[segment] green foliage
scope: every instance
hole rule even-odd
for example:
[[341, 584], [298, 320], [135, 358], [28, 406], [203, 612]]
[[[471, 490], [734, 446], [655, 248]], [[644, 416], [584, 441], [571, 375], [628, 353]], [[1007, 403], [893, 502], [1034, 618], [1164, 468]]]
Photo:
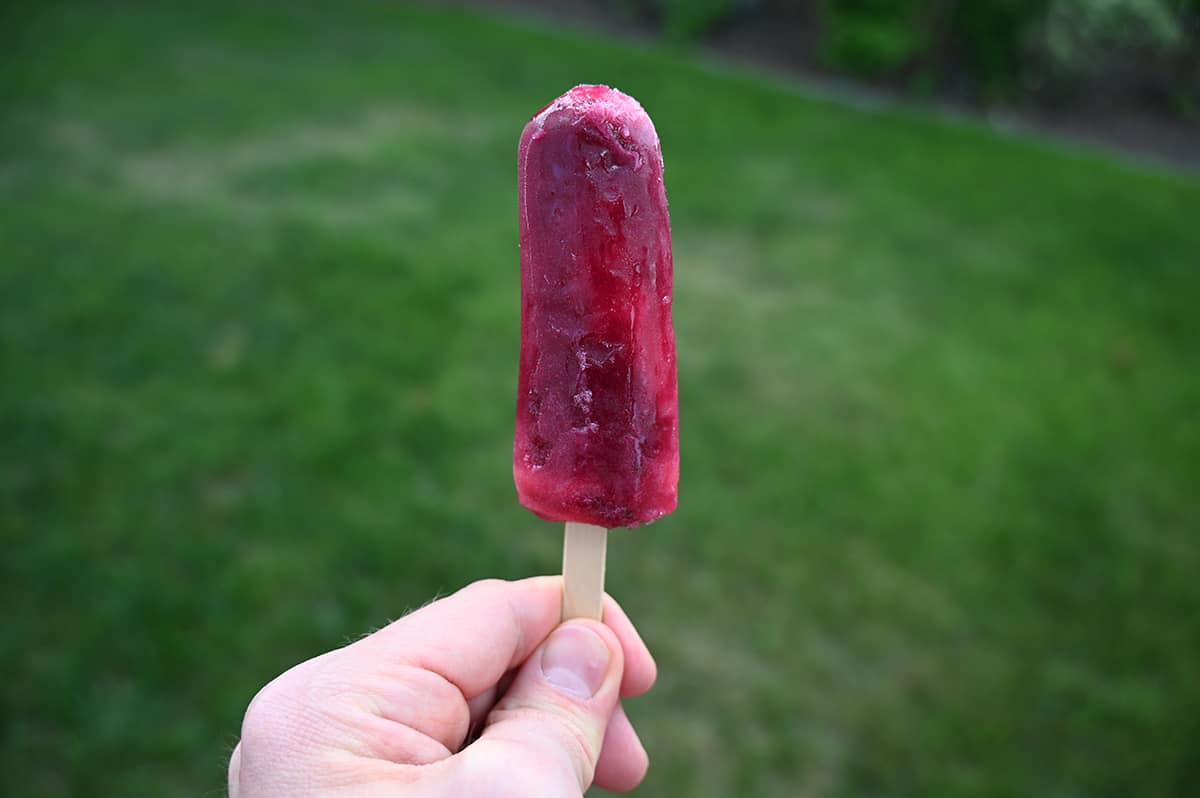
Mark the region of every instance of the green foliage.
[[656, 4], [660, 7], [660, 12], [664, 20], [664, 28], [668, 37], [676, 41], [693, 41], [700, 38], [729, 15], [733, 6], [733, 0], [657, 0]]
[[666, 39], [675, 43], [691, 43], [701, 39], [729, 17], [734, 10], [737, 0], [613, 0], [609, 6], [619, 15], [649, 21], [660, 27]]
[[923, 93], [933, 93], [941, 82], [982, 100], [1010, 100], [1024, 93], [1057, 86], [1061, 93], [1090, 88], [1112, 95], [1114, 90], [1138, 89], [1168, 97], [1181, 109], [1200, 103], [1200, 7], [1195, 0], [950, 0], [778, 0], [740, 5], [734, 0], [626, 0], [625, 7], [633, 6], [660, 24], [667, 38], [678, 43], [699, 40], [739, 12], [771, 18], [811, 5], [820, 7], [822, 22], [818, 58], [829, 69], [871, 79], [902, 80]]
[[930, 0], [827, 0], [824, 58], [828, 65], [851, 73], [875, 77], [894, 75], [918, 63], [936, 66], [958, 64], [990, 95], [1008, 90], [1018, 77], [1023, 46], [1027, 32], [1043, 11], [1047, 0], [976, 0], [959, 4]]
[[976, 80], [986, 96], [995, 97], [1011, 94], [1022, 77], [1022, 60], [1031, 30], [1040, 20], [1049, 4], [1049, 0], [971, 0], [955, 4], [950, 23], [952, 45], [968, 71]]
[[1129, 89], [1175, 97], [1186, 103], [1200, 102], [1200, 6], [1193, 0], [976, 0], [964, 3], [945, 0], [826, 0], [822, 57], [825, 64], [837, 70], [874, 78], [907, 78], [916, 69], [919, 81], [940, 80], [969, 88], [975, 97], [986, 100], [1007, 99], [1054, 84], [1065, 92], [1090, 89], [1110, 97]]
[[874, 77], [896, 72], [928, 52], [931, 45], [929, 30], [922, 24], [921, 13], [925, 3], [920, 0], [902, 0], [896, 3], [885, 0], [831, 0], [827, 3], [826, 28], [822, 57], [826, 64], [853, 74]]
[[1178, 4], [1163, 0], [1054, 0], [1039, 33], [1037, 43], [1055, 77], [1078, 80], [1096, 78], [1122, 70], [1135, 71], [1151, 62], [1167, 60], [1178, 54], [1185, 42], [1180, 19], [1173, 10]]
[[627, 708], [653, 758], [644, 796], [1174, 796], [1194, 790], [1200, 696], [1200, 512], [1198, 182], [934, 117], [856, 111], [686, 61], [669, 51], [379, 0], [202, 3], [32, 3], [0, 31], [0, 599], [0, 771], [19, 796], [218, 796], [246, 702], [273, 675], [474, 579], [554, 572], [562, 534], [516, 505], [510, 467], [518, 331], [515, 142], [530, 113], [577, 81], [609, 81], [642, 100], [663, 139], [675, 245], [683, 459], [680, 510], [650, 527], [611, 535], [608, 580], [659, 659], [659, 685]]

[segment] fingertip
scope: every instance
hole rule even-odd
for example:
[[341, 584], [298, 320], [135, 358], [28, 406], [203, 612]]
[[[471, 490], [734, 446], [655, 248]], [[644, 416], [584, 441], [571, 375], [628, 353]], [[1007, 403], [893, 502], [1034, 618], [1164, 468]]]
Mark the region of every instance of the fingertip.
[[642, 695], [650, 690], [657, 681], [657, 663], [648, 650], [643, 649], [643, 656], [640, 660], [638, 669], [628, 681], [626, 697], [636, 697]]
[[609, 650], [611, 658], [609, 669], [609, 677], [613, 683], [613, 701], [619, 700], [619, 687], [623, 684], [624, 673], [627, 668], [627, 654], [620, 638], [610, 627], [602, 622], [589, 619], [572, 619], [564, 622], [560, 628], [573, 626], [577, 625], [590, 630], [601, 638]]
[[615, 599], [605, 594], [604, 622], [616, 635], [625, 654], [625, 671], [621, 688], [621, 697], [635, 697], [643, 694], [651, 688], [657, 679], [657, 664], [647, 646], [625, 611]]
[[584, 619], [573, 619], [562, 624], [550, 635], [537, 656], [542, 676], [551, 684], [586, 701], [605, 696], [614, 703], [617, 699], [624, 666], [624, 653], [617, 637], [607, 626], [598, 622]]
[[638, 787], [645, 778], [649, 765], [648, 754], [622, 706], [618, 704], [614, 711], [607, 728], [601, 753], [596, 767], [594, 779], [595, 785], [612, 792], [627, 792]]

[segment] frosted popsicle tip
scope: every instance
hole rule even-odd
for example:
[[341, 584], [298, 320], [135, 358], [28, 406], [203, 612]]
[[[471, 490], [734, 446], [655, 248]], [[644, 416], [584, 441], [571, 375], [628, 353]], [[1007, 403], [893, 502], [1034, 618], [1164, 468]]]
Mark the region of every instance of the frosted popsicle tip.
[[548, 125], [589, 123], [610, 128], [621, 138], [634, 143], [641, 149], [654, 152], [660, 143], [652, 121], [639, 102], [634, 98], [614, 88], [600, 84], [581, 84], [572, 88], [547, 105], [532, 118], [527, 129], [535, 135]]

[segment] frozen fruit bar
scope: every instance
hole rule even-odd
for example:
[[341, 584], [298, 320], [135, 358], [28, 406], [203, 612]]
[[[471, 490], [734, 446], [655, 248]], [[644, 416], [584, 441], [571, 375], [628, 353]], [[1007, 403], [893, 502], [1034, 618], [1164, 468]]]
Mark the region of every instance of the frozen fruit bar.
[[672, 310], [672, 252], [661, 152], [655, 128], [637, 100], [606, 86], [582, 85], [572, 89], [538, 113], [525, 128], [519, 145], [519, 197], [521, 270], [521, 342], [513, 474], [521, 504], [546, 520], [579, 522], [608, 528], [643, 524], [671, 512], [677, 504], [678, 460], [678, 400]]

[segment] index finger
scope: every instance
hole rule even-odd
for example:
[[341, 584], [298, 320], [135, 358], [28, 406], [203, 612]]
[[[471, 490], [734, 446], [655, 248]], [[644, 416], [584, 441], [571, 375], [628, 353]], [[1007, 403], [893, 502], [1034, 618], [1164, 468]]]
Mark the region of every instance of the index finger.
[[[506, 673], [523, 663], [561, 622], [562, 580], [559, 576], [543, 576], [516, 581], [490, 580], [479, 581], [416, 611], [349, 647], [370, 657], [417, 667], [436, 673], [455, 685], [468, 701], [496, 685]], [[604, 622], [613, 629], [625, 653], [626, 668], [621, 693], [627, 696], [641, 694], [655, 681], [655, 662], [623, 610], [611, 597], [606, 597]]]
[[504, 674], [524, 661], [561, 621], [561, 581], [553, 577], [535, 577], [518, 581], [486, 580], [473, 583], [406, 616], [351, 646], [371, 656], [428, 670], [441, 676], [456, 686], [468, 701], [496, 684]]

